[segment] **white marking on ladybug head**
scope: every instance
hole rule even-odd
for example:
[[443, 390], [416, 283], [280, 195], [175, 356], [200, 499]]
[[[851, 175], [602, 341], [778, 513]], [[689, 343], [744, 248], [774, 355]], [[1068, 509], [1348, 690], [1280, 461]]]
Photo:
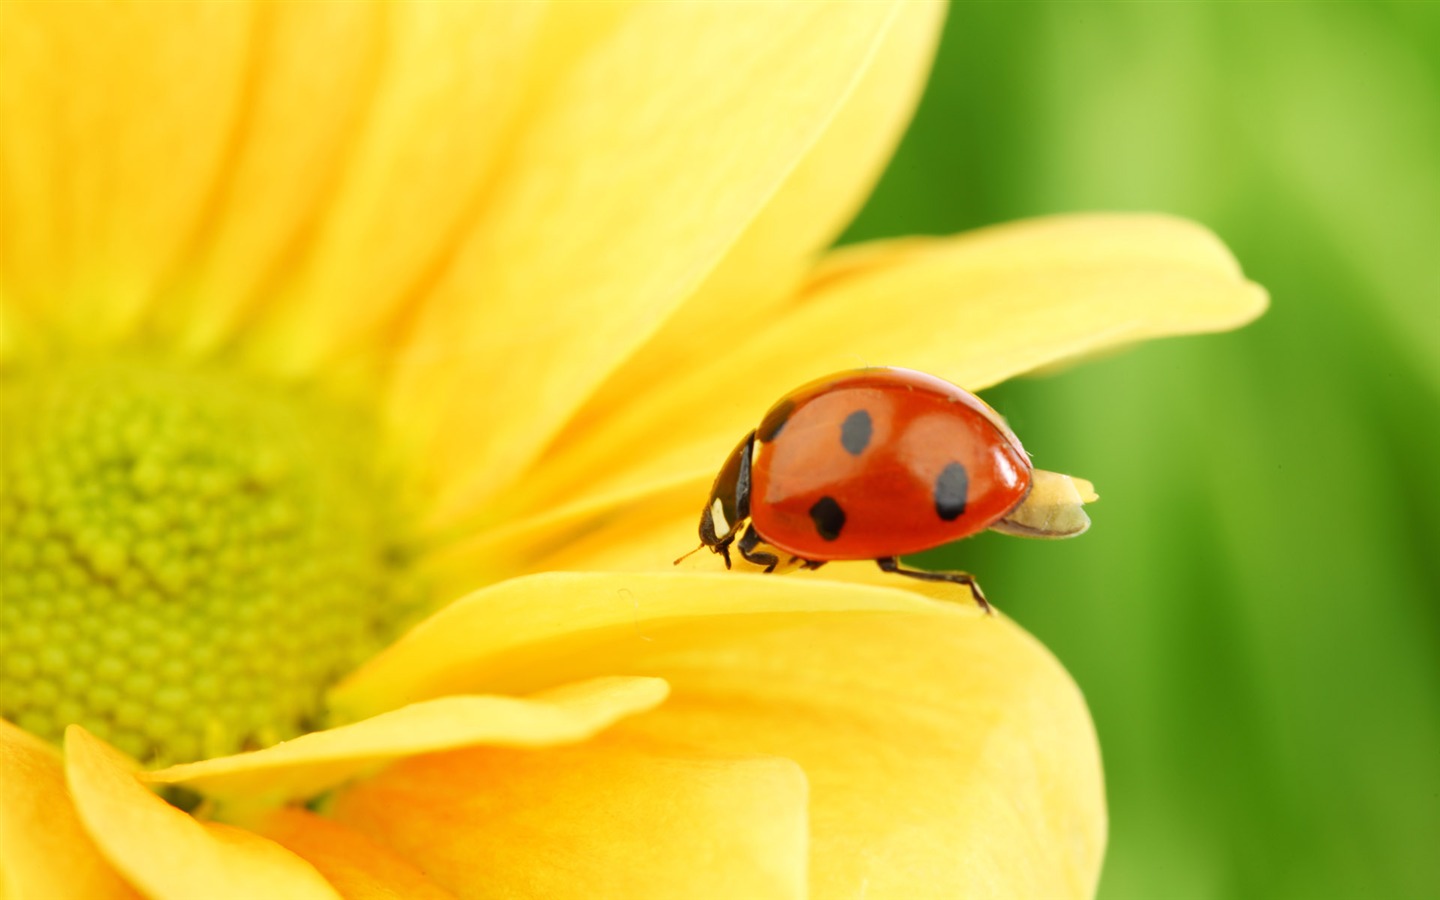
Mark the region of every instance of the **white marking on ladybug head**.
[[731, 529], [724, 515], [722, 500], [718, 497], [713, 500], [710, 512], [713, 527], [717, 536], [723, 536], [729, 533]]

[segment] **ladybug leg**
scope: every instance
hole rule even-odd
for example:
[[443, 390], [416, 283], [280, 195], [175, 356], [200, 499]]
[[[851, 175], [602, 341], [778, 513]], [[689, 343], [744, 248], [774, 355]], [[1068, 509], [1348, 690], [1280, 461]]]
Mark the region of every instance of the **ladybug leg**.
[[726, 540], [716, 545], [714, 549], [722, 555], [727, 570], [732, 569], [732, 560], [730, 554], [730, 550], [731, 540]]
[[973, 575], [962, 572], [934, 572], [903, 568], [895, 557], [883, 557], [876, 559], [877, 566], [883, 571], [902, 575], [926, 581], [951, 583], [968, 587], [976, 603], [988, 616], [994, 613]]
[[778, 557], [770, 553], [756, 552], [756, 547], [762, 542], [759, 534], [752, 525], [748, 525], [738, 543], [737, 547], [742, 557], [753, 564], [765, 566], [765, 573], [773, 573], [779, 561]]
[[796, 557], [792, 557], [792, 563], [799, 563], [802, 568], [808, 570], [815, 570], [825, 565], [825, 561], [821, 560], [808, 560]]

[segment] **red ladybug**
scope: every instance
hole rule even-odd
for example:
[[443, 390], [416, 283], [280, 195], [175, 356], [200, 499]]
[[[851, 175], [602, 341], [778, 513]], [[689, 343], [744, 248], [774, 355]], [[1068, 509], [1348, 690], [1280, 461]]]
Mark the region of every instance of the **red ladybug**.
[[[921, 579], [965, 585], [986, 612], [990, 608], [973, 576], [962, 572], [932, 572], [901, 568], [898, 557], [956, 541], [989, 528], [1027, 536], [1068, 538], [1089, 526], [1078, 506], [1090, 499], [1087, 483], [1035, 470], [1018, 439], [994, 410], [971, 393], [932, 375], [900, 368], [867, 368], [835, 374], [800, 387], [779, 400], [729, 456], [716, 479], [698, 525], [702, 545], [723, 556], [728, 569], [732, 542], [743, 558], [772, 572], [780, 561], [774, 549], [813, 570], [828, 561], [874, 559], [882, 570]], [[1074, 485], [1067, 493], [1058, 482], [1048, 481], [1043, 499], [1028, 502], [1037, 475]]]

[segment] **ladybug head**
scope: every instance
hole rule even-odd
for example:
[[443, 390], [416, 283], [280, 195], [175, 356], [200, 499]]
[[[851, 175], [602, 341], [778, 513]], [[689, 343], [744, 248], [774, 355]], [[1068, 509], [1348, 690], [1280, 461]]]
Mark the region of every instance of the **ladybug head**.
[[699, 535], [703, 545], [715, 552], [725, 552], [750, 513], [751, 465], [755, 436], [752, 430], [732, 451], [716, 478], [699, 521]]

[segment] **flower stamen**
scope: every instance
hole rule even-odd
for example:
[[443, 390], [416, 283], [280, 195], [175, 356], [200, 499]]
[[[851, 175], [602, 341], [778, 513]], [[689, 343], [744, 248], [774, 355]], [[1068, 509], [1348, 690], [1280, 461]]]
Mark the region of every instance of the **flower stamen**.
[[56, 742], [67, 723], [77, 722], [145, 763], [186, 761], [274, 743], [318, 725], [325, 688], [389, 639], [407, 608], [408, 586], [397, 548], [401, 517], [391, 471], [377, 458], [374, 422], [320, 395], [217, 370], [131, 360], [77, 363], [7, 379], [0, 407], [0, 667], [7, 687], [0, 695], [0, 715]]

